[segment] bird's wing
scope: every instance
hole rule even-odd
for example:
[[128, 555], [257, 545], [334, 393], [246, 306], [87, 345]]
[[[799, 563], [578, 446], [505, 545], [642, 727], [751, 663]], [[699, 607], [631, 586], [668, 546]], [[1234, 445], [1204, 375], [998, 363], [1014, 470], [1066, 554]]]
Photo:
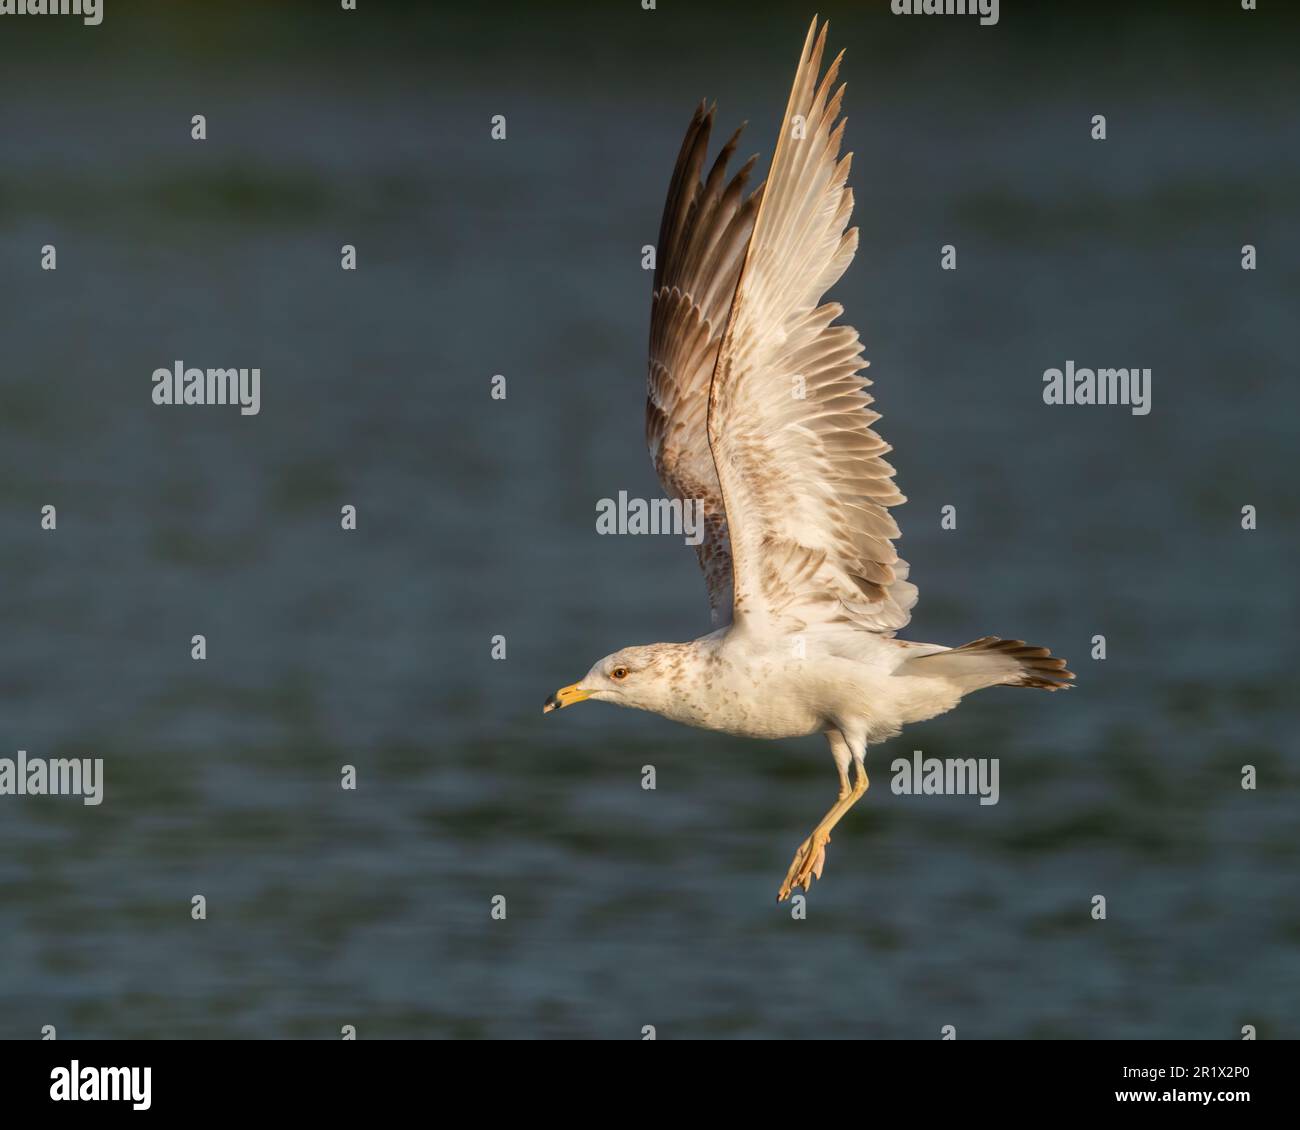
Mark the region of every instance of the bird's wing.
[[659, 232], [650, 328], [646, 439], [658, 477], [670, 497], [703, 505], [704, 535], [696, 551], [704, 574], [714, 624], [727, 624], [732, 612], [732, 566], [726, 518], [707, 434], [709, 388], [724, 328], [753, 226], [761, 188], [746, 196], [745, 187], [756, 158], [749, 159], [729, 181], [726, 170], [741, 131], [737, 131], [720, 152], [705, 180], [701, 180], [714, 113], [701, 104], [691, 120], [672, 176]]
[[817, 82], [827, 31], [814, 20], [808, 33], [711, 384], [707, 430], [723, 498], [733, 560], [734, 620], [787, 632], [818, 624], [846, 624], [889, 635], [906, 624], [917, 593], [891, 543], [899, 532], [887, 508], [904, 501], [882, 456], [891, 449], [869, 426], [880, 416], [871, 409], [858, 334], [849, 326], [831, 325], [843, 308], [820, 300], [847, 268], [857, 247], [857, 229], [848, 229], [853, 195], [845, 185], [852, 154], [839, 158], [844, 121], [837, 122], [844, 88], [832, 90], [840, 59]]

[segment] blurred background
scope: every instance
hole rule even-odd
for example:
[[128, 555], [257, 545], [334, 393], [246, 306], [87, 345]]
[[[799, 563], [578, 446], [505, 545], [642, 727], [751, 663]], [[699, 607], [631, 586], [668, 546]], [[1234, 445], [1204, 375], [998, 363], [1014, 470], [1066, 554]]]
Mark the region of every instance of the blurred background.
[[[694, 104], [716, 98], [720, 132], [749, 119], [741, 153], [769, 154], [812, 7], [781, 3], [472, 5], [107, 3], [101, 27], [49, 16], [0, 20], [0, 532], [0, 756], [105, 758], [105, 801], [0, 796], [0, 1037], [264, 1037], [504, 1037], [805, 1037], [974, 1038], [1184, 1038], [1295, 1037], [1300, 968], [1297, 736], [1296, 310], [1300, 297], [1300, 120], [1293, 16], [1220, 4], [1002, 5], [1000, 20], [890, 16], [887, 1], [820, 4], [844, 63], [861, 253], [834, 293], [862, 335], [906, 505], [896, 512], [921, 597], [907, 638], [955, 644], [989, 632], [1051, 646], [1080, 676], [1069, 696], [996, 689], [868, 754], [874, 788], [839, 829], [803, 922], [773, 900], [792, 853], [835, 794], [825, 741], [739, 741], [597, 704], [543, 719], [542, 699], [617, 646], [694, 637], [709, 627], [695, 556], [674, 537], [598, 537], [597, 499], [659, 494], [641, 437], [650, 275], [640, 265]], [[262, 412], [153, 406], [150, 373], [175, 362], [262, 368]], [[887, 765], [917, 748], [928, 756], [1000, 758], [1001, 802], [892, 795]], [[1151, 367], [1154, 409], [1045, 407], [1040, 375], [1065, 364]], [[338, 269], [342, 244], [357, 246], [358, 271]], [[357, 766], [359, 791], [339, 789], [342, 765]], [[58, 532], [39, 529], [44, 504], [58, 506]], [[45, 243], [57, 245], [58, 271], [38, 269]], [[1240, 270], [1244, 243], [1258, 247], [1259, 270]], [[192, 895], [207, 896], [208, 921], [190, 920]], [[340, 530], [342, 505], [358, 507], [358, 530]]]

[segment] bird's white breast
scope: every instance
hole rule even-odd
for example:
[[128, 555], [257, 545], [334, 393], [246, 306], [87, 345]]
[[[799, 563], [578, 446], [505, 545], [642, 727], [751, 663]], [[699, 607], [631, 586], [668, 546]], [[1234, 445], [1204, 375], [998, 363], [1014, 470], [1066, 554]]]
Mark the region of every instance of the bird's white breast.
[[949, 710], [961, 695], [948, 685], [933, 680], [898, 676], [895, 672], [903, 653], [897, 643], [868, 633], [853, 633], [852, 646], [846, 649], [844, 640], [836, 640], [832, 651], [825, 642], [793, 636], [753, 636], [731, 628], [695, 642], [673, 675], [668, 694], [657, 712], [684, 724], [743, 736], [768, 739], [796, 737], [840, 727], [873, 742], [895, 735], [903, 725]]
[[801, 657], [790, 639], [782, 639], [760, 645], [725, 635], [712, 637], [684, 665], [662, 714], [684, 724], [744, 736], [769, 739], [800, 736], [822, 731], [828, 726], [825, 661]]

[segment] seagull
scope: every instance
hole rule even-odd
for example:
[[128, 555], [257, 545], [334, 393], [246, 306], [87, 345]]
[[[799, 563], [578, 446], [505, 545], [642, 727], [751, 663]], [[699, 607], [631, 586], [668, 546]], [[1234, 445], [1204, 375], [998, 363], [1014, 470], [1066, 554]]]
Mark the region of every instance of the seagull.
[[713, 630], [697, 640], [626, 647], [597, 661], [583, 678], [548, 697], [544, 714], [590, 699], [649, 711], [687, 725], [761, 740], [825, 734], [839, 779], [838, 798], [799, 847], [776, 896], [779, 902], [821, 878], [832, 830], [868, 789], [865, 749], [898, 735], [903, 727], [946, 713], [973, 691], [997, 685], [1062, 690], [1074, 676], [1048, 649], [989, 635], [955, 648], [894, 638], [908, 624], [918, 593], [891, 542], [901, 535], [889, 509], [904, 502], [878, 433], [858, 333], [837, 321], [844, 308], [821, 299], [849, 267], [858, 245], [848, 178], [852, 153], [839, 156], [846, 122], [839, 117], [845, 86], [835, 86], [843, 52], [821, 73], [828, 26], [814, 17], [802, 50], [768, 178], [746, 195], [756, 156], [727, 178], [742, 124], [703, 176], [715, 109], [700, 105], [690, 123], [672, 175], [659, 233], [650, 322], [646, 436], [656, 474], [670, 498], [702, 504], [705, 534], [696, 549], [708, 593]]

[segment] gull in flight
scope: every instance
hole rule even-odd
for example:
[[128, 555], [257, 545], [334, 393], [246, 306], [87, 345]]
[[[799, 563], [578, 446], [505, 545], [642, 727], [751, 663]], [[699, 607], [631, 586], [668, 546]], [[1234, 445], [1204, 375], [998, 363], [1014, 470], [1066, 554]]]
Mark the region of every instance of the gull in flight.
[[839, 117], [844, 87], [835, 85], [842, 53], [820, 74], [827, 29], [814, 18], [803, 47], [767, 183], [746, 194], [754, 157], [727, 178], [739, 129], [703, 175], [714, 111], [699, 107], [690, 123], [672, 175], [659, 233], [651, 312], [646, 435], [659, 480], [671, 498], [703, 503], [705, 536], [697, 548], [715, 630], [691, 642], [627, 647], [599, 660], [582, 679], [552, 694], [545, 713], [590, 699], [643, 709], [694, 727], [774, 740], [823, 732], [839, 775], [838, 798], [795, 853], [777, 900], [821, 877], [832, 829], [866, 791], [865, 748], [897, 735], [903, 727], [948, 712], [972, 691], [999, 685], [1061, 690], [1073, 676], [1047, 649], [990, 636], [954, 648], [893, 638], [909, 621], [918, 593], [891, 542], [900, 534], [888, 509], [903, 502], [884, 455], [892, 449], [876, 434], [858, 333], [837, 321], [843, 307], [821, 299], [848, 267], [857, 249], [858, 231], [851, 227], [850, 154], [839, 156], [845, 124]]

